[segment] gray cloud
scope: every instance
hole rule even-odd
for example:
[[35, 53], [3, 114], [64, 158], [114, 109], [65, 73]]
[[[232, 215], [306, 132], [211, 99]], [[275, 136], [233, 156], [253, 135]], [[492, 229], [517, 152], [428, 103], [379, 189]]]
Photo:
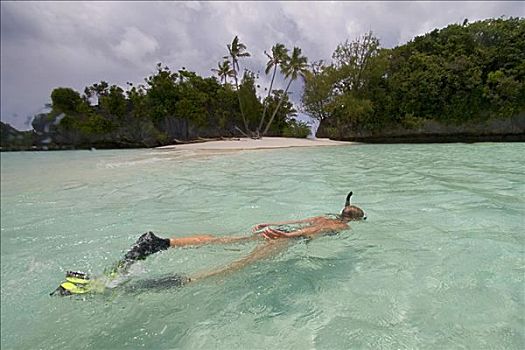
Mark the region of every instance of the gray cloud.
[[[226, 53], [226, 44], [237, 34], [253, 56], [242, 62], [246, 68], [261, 72], [260, 84], [267, 87], [269, 79], [262, 74], [266, 59], [263, 52], [279, 41], [288, 47], [299, 46], [310, 60], [329, 59], [337, 44], [372, 30], [380, 39], [383, 47], [393, 47], [434, 29], [461, 22], [467, 17], [470, 21], [501, 16], [525, 16], [525, 5], [520, 2], [195, 2], [10, 2], [1, 1], [1, 119], [21, 129], [29, 128], [25, 123], [28, 116], [35, 114], [50, 100], [49, 96], [52, 89], [59, 86], [69, 86], [81, 91], [86, 86], [101, 80], [124, 86], [127, 81], [141, 83], [145, 77], [154, 72], [156, 63], [161, 62], [176, 70], [184, 66], [205, 76], [211, 75], [211, 70]], [[292, 85], [292, 99], [298, 102], [301, 86], [300, 82]], [[283, 87], [283, 82], [279, 79], [277, 87]]]

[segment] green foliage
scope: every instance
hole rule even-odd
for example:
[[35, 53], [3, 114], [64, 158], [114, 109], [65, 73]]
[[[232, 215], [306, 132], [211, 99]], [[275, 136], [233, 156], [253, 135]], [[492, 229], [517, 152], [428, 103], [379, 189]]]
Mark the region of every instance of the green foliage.
[[224, 89], [218, 88], [212, 93], [212, 97], [209, 102], [209, 106], [210, 126], [214, 126], [221, 130], [229, 129], [230, 125], [238, 125], [242, 120], [239, 107], [237, 93], [230, 87], [227, 84]]
[[424, 119], [415, 117], [411, 114], [407, 114], [403, 116], [402, 116], [400, 120], [400, 124], [405, 128], [410, 129], [415, 129], [419, 127], [423, 124]]
[[52, 105], [52, 109], [57, 112], [62, 112], [68, 114], [73, 114], [77, 113], [83, 102], [82, 98], [78, 92], [70, 88], [59, 87], [54, 89], [51, 94]]
[[340, 131], [337, 127], [333, 126], [329, 126], [327, 127], [326, 128], [326, 132], [329, 138], [336, 138], [340, 137]]
[[[297, 112], [289, 99], [289, 96], [282, 90], [274, 90], [272, 95], [265, 99], [265, 103], [270, 111], [276, 111], [273, 122], [267, 132], [272, 135], [281, 135], [284, 129], [288, 126], [289, 120], [297, 115]], [[279, 105], [281, 106], [277, 109]]]
[[255, 83], [255, 74], [249, 71], [245, 71], [242, 81], [239, 88], [239, 95], [242, 102], [243, 109], [246, 121], [248, 125], [248, 130], [252, 130], [256, 128], [256, 125], [263, 111], [263, 107], [256, 94]]
[[324, 65], [322, 61], [314, 62], [311, 66], [311, 70], [305, 73], [305, 82], [303, 94], [301, 98], [303, 109], [306, 113], [312, 117], [321, 121], [331, 116], [330, 115], [327, 106], [333, 98], [332, 94], [334, 81], [333, 80], [332, 68]]
[[384, 98], [384, 78], [386, 65], [386, 55], [382, 53], [379, 44], [379, 40], [370, 32], [352, 42], [346, 41], [338, 45], [332, 56], [334, 61], [331, 65], [326, 65], [322, 62], [314, 63], [305, 78], [305, 91], [302, 98], [304, 110], [315, 118], [322, 120], [329, 119], [340, 128], [344, 125], [364, 127], [367, 122], [374, 120], [372, 115], [374, 111], [372, 97]]
[[222, 63], [218, 62], [218, 68], [216, 69], [212, 69], [213, 72], [216, 72], [223, 84], [227, 84], [227, 80], [229, 77], [233, 77], [235, 73], [235, 71], [231, 68], [230, 63], [228, 60], [224, 60]]
[[483, 89], [483, 95], [489, 102], [496, 114], [500, 116], [509, 117], [514, 115], [520, 112], [519, 105], [523, 106], [523, 94], [524, 84], [519, 82], [511, 75], [501, 70], [497, 70], [488, 74], [486, 83]]
[[278, 66], [282, 69], [282, 65], [290, 59], [288, 55], [288, 50], [282, 43], [276, 43], [272, 48], [271, 55], [264, 51], [265, 54], [269, 59], [266, 66], [265, 74], [269, 74], [272, 69], [273, 69], [272, 77], [266, 98], [263, 104], [264, 106], [263, 113], [256, 131], [258, 137], [260, 133], [265, 121], [266, 113], [268, 109], [268, 105], [266, 101], [270, 96], [273, 90], [273, 86]]
[[108, 94], [102, 95], [99, 99], [99, 104], [102, 109], [106, 115], [111, 115], [115, 116], [120, 119], [124, 118], [127, 111], [127, 103], [126, 98], [124, 94], [124, 90], [116, 85], [114, 85], [109, 88]]
[[73, 130], [77, 128], [79, 128], [79, 124], [80, 124], [78, 119], [70, 116], [65, 115], [63, 119], [61, 120], [59, 125], [65, 130], [68, 131]]
[[307, 57], [302, 55], [302, 50], [298, 47], [294, 47], [291, 54], [289, 58], [284, 61], [281, 65], [282, 72], [285, 76], [285, 78], [289, 78], [290, 81], [296, 80], [299, 77], [303, 77], [308, 68], [307, 61]]
[[142, 85], [137, 87], [133, 86], [126, 92], [128, 102], [131, 110], [131, 117], [134, 119], [148, 119], [149, 114], [148, 106], [148, 102], [145, 89]]
[[172, 73], [168, 67], [162, 67], [160, 63], [157, 66], [157, 73], [145, 79], [149, 87], [147, 92], [149, 113], [154, 122], [158, 123], [165, 119], [175, 115], [176, 104], [179, 98], [178, 93], [178, 89], [176, 85], [176, 81], [178, 77], [177, 73]]
[[[83, 97], [73, 89], [65, 88], [54, 89], [52, 98], [55, 108], [33, 123], [44, 133], [50, 133], [61, 142], [77, 144], [88, 144], [94, 142], [121, 142], [125, 144], [141, 144], [149, 146], [168, 143], [174, 138], [185, 139], [199, 135], [199, 130], [206, 130], [216, 136], [225, 135], [230, 136], [234, 125], [240, 125], [241, 117], [237, 93], [229, 84], [221, 85], [216, 78], [204, 78], [184, 69], [174, 73], [168, 67], [158, 64], [155, 73], [145, 79], [146, 84], [135, 86], [129, 82], [127, 91], [116, 85], [110, 85], [103, 81], [85, 88]], [[255, 93], [255, 76], [248, 73], [238, 90], [247, 107], [247, 111], [254, 124], [262, 110], [262, 106]], [[94, 98], [99, 103], [89, 105]]]
[[379, 42], [370, 32], [352, 42], [345, 41], [336, 48], [331, 65], [320, 63], [313, 65], [305, 77], [305, 89], [302, 98], [303, 110], [321, 121], [331, 133], [341, 135], [349, 131], [376, 130], [397, 125], [409, 128], [416, 128], [426, 120], [435, 120], [445, 124], [457, 124], [494, 117], [509, 117], [525, 111], [525, 20], [520, 18], [505, 19], [501, 18], [461, 25], [455, 24], [415, 38], [406, 44], [392, 49], [380, 49]]
[[239, 58], [244, 57], [248, 57], [252, 55], [245, 50], [247, 49], [246, 45], [239, 40], [238, 36], [235, 36], [231, 44], [227, 45], [229, 56], [225, 56], [224, 59], [231, 59], [232, 71], [231, 76], [234, 78], [235, 86], [237, 93], [241, 115], [245, 131], [248, 132], [250, 131], [248, 121], [245, 114], [241, 96], [239, 89], [238, 78], [238, 74], [240, 69], [239, 62]]
[[262, 134], [265, 135], [269, 130], [276, 115], [279, 111], [280, 107], [287, 97], [287, 93], [290, 87], [291, 83], [299, 77], [303, 77], [307, 74], [308, 70], [307, 57], [302, 55], [302, 50], [298, 47], [294, 47], [290, 56], [286, 60], [281, 63], [281, 71], [288, 80], [288, 83], [281, 98], [278, 103], [273, 112]]
[[205, 107], [206, 105], [207, 95], [201, 92], [192, 89], [186, 88], [182, 88], [180, 94], [180, 98], [177, 102], [175, 106], [175, 115], [187, 119], [194, 121], [198, 125], [204, 125], [206, 120], [207, 115]]
[[112, 121], [107, 119], [100, 115], [94, 115], [89, 116], [84, 122], [80, 123], [80, 130], [85, 133], [88, 134], [102, 135], [107, 134], [111, 132], [115, 129], [116, 125]]
[[361, 129], [362, 125], [366, 125], [369, 119], [372, 118], [373, 108], [372, 102], [367, 99], [359, 98], [355, 97], [351, 94], [345, 94], [336, 97], [327, 107], [338, 129], [342, 132], [348, 128], [353, 129]]
[[305, 138], [309, 136], [311, 132], [309, 125], [305, 122], [301, 121], [298, 121], [294, 119], [290, 119], [287, 123], [283, 130], [282, 134], [285, 138], [286, 137]]
[[372, 59], [379, 55], [379, 40], [370, 32], [352, 42], [347, 41], [338, 45], [332, 56], [334, 63], [333, 65], [335, 69], [333, 72], [335, 80], [334, 83], [337, 89], [344, 93], [351, 91], [355, 93], [364, 89], [367, 84], [369, 84], [373, 65], [371, 63]]
[[18, 131], [13, 127], [0, 121], [0, 147], [13, 150], [24, 149], [31, 147], [34, 139], [35, 135], [34, 131]]
[[102, 81], [99, 83], [94, 83], [94, 84], [90, 86], [85, 88], [84, 92], [85, 96], [89, 99], [93, 97], [99, 98], [108, 94], [108, 89], [109, 85], [106, 81]]
[[391, 94], [395, 96], [398, 103], [398, 108], [393, 107], [391, 113], [398, 115], [412, 114], [417, 117], [432, 119], [447, 123], [459, 123], [475, 119], [482, 119], [488, 117], [507, 117], [518, 113], [525, 108], [525, 102], [520, 98], [524, 75], [523, 64], [525, 57], [525, 20], [516, 18], [506, 19], [492, 19], [463, 26], [453, 24], [441, 30], [435, 30], [408, 43], [392, 50], [389, 85]]

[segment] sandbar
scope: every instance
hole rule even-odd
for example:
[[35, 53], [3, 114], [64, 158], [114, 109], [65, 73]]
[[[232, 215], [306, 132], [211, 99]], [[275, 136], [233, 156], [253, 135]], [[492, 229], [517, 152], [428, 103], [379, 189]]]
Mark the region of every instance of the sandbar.
[[260, 139], [242, 138], [237, 139], [213, 141], [209, 141], [196, 143], [180, 144], [157, 147], [159, 149], [190, 150], [207, 150], [211, 151], [215, 150], [219, 151], [224, 150], [224, 151], [270, 149], [282, 148], [301, 147], [334, 146], [338, 146], [355, 144], [355, 142], [338, 141], [322, 138], [295, 138], [273, 137], [264, 137]]

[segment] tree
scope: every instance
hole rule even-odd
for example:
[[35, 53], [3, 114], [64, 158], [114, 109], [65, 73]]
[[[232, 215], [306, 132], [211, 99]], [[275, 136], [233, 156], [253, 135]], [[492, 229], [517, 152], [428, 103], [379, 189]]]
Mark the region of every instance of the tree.
[[[484, 88], [483, 94], [485, 98], [487, 98], [491, 105], [494, 112], [497, 116], [510, 117], [520, 112], [518, 100], [519, 100], [520, 88], [523, 90], [523, 83], [521, 84], [510, 75], [501, 70], [497, 70], [488, 74], [486, 86]], [[522, 103], [522, 109], [523, 107], [523, 100]]]
[[[267, 98], [271, 95], [274, 81], [278, 67], [282, 64], [289, 60], [288, 51], [283, 44], [278, 43], [272, 47], [272, 55], [269, 55], [265, 50], [265, 54], [269, 59], [266, 66], [265, 74], [268, 74], [273, 67], [273, 72], [272, 77], [268, 91]], [[258, 137], [261, 129], [263, 125], [268, 105], [265, 100], [263, 113], [258, 127], [256, 131]]]
[[[229, 56], [223, 57], [226, 59], [230, 58], [232, 63], [233, 75], [237, 92], [239, 91], [238, 77], [239, 65], [238, 60], [242, 57], [249, 57], [250, 53], [246, 51], [246, 45], [240, 42], [238, 36], [235, 36], [231, 44], [227, 45]], [[249, 132], [248, 124], [246, 118], [244, 114], [241, 98], [238, 92], [238, 100], [240, 106], [241, 114], [246, 132]]]
[[[285, 77], [289, 79], [287, 86], [283, 94], [286, 95], [292, 82], [298, 78], [299, 76], [304, 77], [304, 75], [308, 70], [307, 62], [307, 58], [301, 55], [301, 49], [298, 47], [294, 47], [290, 59], [282, 63], [281, 67]], [[284, 96], [280, 100], [263, 132], [263, 135], [267, 133], [281, 105], [284, 100]]]
[[305, 79], [303, 94], [301, 98], [303, 111], [321, 122], [329, 117], [327, 106], [333, 98], [332, 94], [333, 78], [332, 72], [334, 68], [330, 66], [326, 66], [323, 61], [318, 61], [311, 64], [309, 71], [305, 72], [304, 81]]
[[246, 70], [243, 75], [242, 81], [239, 87], [238, 95], [239, 94], [243, 103], [243, 108], [245, 116], [246, 121], [249, 127], [256, 125], [258, 120], [261, 115], [263, 107], [258, 97], [257, 98], [255, 83], [256, 76], [252, 71]]
[[274, 90], [271, 96], [267, 97], [264, 101], [267, 105], [269, 110], [275, 110], [278, 104], [281, 103], [281, 105], [268, 131], [268, 134], [276, 136], [282, 135], [284, 129], [290, 124], [290, 120], [297, 116], [297, 112], [289, 98], [288, 94], [285, 94], [283, 90]]
[[331, 111], [332, 118], [337, 130], [338, 135], [337, 136], [341, 138], [344, 137], [344, 131], [360, 129], [367, 124], [367, 119], [373, 114], [373, 108], [372, 101], [362, 98], [358, 98], [351, 94], [343, 94], [336, 97], [327, 107]]
[[220, 79], [223, 82], [224, 86], [227, 82], [227, 78], [229, 77], [233, 77], [234, 73], [233, 69], [231, 68], [230, 63], [228, 60], [224, 60], [221, 65], [220, 61], [218, 64], [218, 69], [212, 69], [213, 72], [216, 72]]
[[[333, 61], [330, 65], [326, 65], [322, 62], [318, 62], [312, 65], [310, 71], [305, 74], [305, 86], [302, 98], [303, 107], [306, 112], [322, 122], [329, 119], [328, 123], [338, 129], [344, 124], [353, 128], [367, 127], [373, 125], [377, 128], [380, 124], [375, 116], [379, 111], [383, 112], [390, 104], [385, 96], [388, 59], [387, 52], [380, 48], [379, 40], [370, 32], [350, 42], [348, 40], [338, 45], [332, 56]], [[378, 107], [375, 106], [374, 102], [378, 100]]]
[[379, 54], [379, 40], [374, 36], [372, 32], [369, 32], [352, 42], [345, 41], [344, 43], [338, 45], [332, 56], [338, 77], [336, 84], [338, 89], [343, 93], [350, 91], [357, 92], [364, 87], [367, 82], [365, 78], [368, 69], [369, 71], [371, 59]]
[[115, 85], [113, 85], [109, 88], [109, 92], [99, 98], [99, 105], [101, 108], [107, 115], [116, 117], [118, 119], [123, 119], [127, 111], [128, 104], [125, 97], [123, 89]]
[[177, 87], [179, 98], [175, 106], [175, 115], [184, 122], [184, 138], [188, 139], [190, 137], [189, 130], [189, 123], [191, 122], [196, 125], [205, 127], [207, 114], [206, 107], [208, 99], [208, 95], [202, 88], [202, 81], [203, 79], [192, 72], [186, 72], [184, 75], [186, 80], [179, 83]]
[[308, 137], [311, 133], [310, 125], [305, 122], [296, 120], [291, 118], [287, 121], [287, 125], [283, 128], [282, 133], [283, 136], [288, 137], [300, 138], [304, 138]]
[[53, 111], [60, 113], [71, 114], [76, 114], [78, 111], [83, 101], [79, 93], [71, 88], [66, 88], [60, 87], [54, 89], [51, 94], [52, 106]]
[[130, 89], [126, 93], [127, 100], [129, 101], [131, 110], [131, 117], [135, 118], [144, 119], [148, 117], [146, 95], [146, 91], [144, 86], [140, 85], [136, 87], [131, 85]]
[[102, 96], [107, 96], [109, 92], [108, 88], [109, 84], [105, 81], [101, 81], [100, 83], [94, 83], [93, 85], [86, 87], [84, 91], [85, 97], [85, 98], [88, 102], [92, 97], [96, 97], [98, 102]]
[[153, 121], [157, 124], [164, 120], [164, 121], [175, 114], [175, 106], [179, 98], [176, 83], [178, 77], [177, 73], [172, 73], [168, 67], [164, 67], [159, 63], [157, 66], [157, 73], [145, 79], [148, 86], [147, 96], [150, 114]]
[[126, 127], [121, 131], [122, 139], [129, 144], [139, 144], [145, 147], [152, 147], [159, 144], [163, 144], [162, 140], [166, 135], [161, 133], [154, 125], [149, 115], [149, 110], [147, 97], [145, 87], [142, 85], [134, 86], [130, 83], [127, 84], [131, 87], [126, 93], [126, 94], [130, 109], [126, 116], [126, 120], [121, 122], [121, 126], [123, 123]]

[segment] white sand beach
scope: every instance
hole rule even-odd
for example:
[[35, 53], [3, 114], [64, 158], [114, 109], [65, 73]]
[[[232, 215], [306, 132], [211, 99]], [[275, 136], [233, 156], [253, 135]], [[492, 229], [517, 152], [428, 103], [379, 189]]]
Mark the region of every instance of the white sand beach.
[[336, 141], [328, 139], [318, 139], [271, 137], [265, 137], [261, 139], [256, 139], [244, 138], [228, 140], [212, 141], [184, 144], [171, 145], [158, 147], [158, 149], [191, 150], [213, 150], [222, 151], [247, 150], [270, 149], [279, 148], [302, 147], [328, 146], [345, 145], [350, 145], [355, 143], [353, 142]]

